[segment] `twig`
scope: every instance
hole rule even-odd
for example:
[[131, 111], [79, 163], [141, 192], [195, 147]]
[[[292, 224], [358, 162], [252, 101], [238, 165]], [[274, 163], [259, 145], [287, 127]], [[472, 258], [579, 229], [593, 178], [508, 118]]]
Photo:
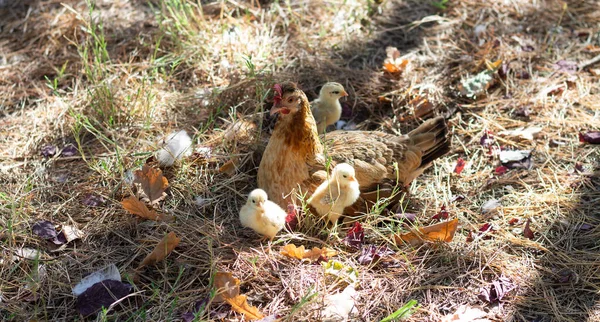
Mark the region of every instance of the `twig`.
[[589, 66], [597, 63], [600, 62], [600, 54], [591, 59], [583, 62], [578, 65], [578, 70], [582, 70], [587, 67]]

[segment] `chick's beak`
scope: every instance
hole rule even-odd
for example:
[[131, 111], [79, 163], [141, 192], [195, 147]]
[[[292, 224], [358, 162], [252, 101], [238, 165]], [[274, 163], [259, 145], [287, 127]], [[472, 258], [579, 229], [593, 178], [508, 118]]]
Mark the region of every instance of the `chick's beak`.
[[341, 96], [344, 97], [348, 96], [348, 93], [344, 90], [342, 91], [341, 92]]
[[356, 181], [356, 178], [353, 176], [349, 176], [348, 180], [351, 181]]

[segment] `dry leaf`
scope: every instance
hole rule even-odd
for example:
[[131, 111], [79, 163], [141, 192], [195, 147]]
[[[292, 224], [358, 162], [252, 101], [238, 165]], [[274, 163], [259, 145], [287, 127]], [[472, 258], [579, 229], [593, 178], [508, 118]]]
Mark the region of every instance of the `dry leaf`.
[[280, 252], [282, 255], [287, 256], [291, 258], [301, 259], [308, 259], [312, 261], [317, 260], [322, 257], [328, 258], [329, 257], [334, 256], [338, 253], [331, 249], [325, 247], [321, 248], [313, 247], [313, 250], [305, 250], [305, 248], [302, 244], [299, 248], [293, 244], [289, 244], [284, 246]]
[[441, 322], [490, 322], [492, 321], [486, 318], [487, 313], [479, 308], [476, 308], [465, 305], [461, 305], [455, 312], [455, 313], [447, 315], [442, 318]]
[[237, 295], [236, 297], [230, 298], [224, 300], [231, 305], [233, 310], [244, 315], [247, 320], [255, 320], [262, 319], [264, 316], [257, 308], [248, 304], [247, 299], [245, 295]]
[[151, 203], [156, 201], [163, 197], [163, 193], [167, 188], [169, 184], [167, 179], [162, 175], [162, 171], [159, 169], [155, 169], [145, 164], [142, 169], [135, 171], [135, 178], [134, 183], [140, 183], [142, 188], [142, 189], [150, 201]]
[[240, 291], [239, 286], [240, 282], [239, 279], [233, 277], [231, 273], [227, 272], [217, 272], [215, 275], [214, 284], [217, 294], [214, 299], [215, 302], [222, 302], [227, 299], [232, 298], [238, 296]]
[[145, 266], [152, 265], [162, 260], [168, 256], [179, 243], [182, 240], [176, 236], [174, 232], [170, 232], [161, 240], [151, 253], [146, 256], [138, 268], [139, 269]]
[[236, 168], [235, 161], [234, 159], [231, 159], [228, 161], [219, 168], [219, 172], [221, 173], [225, 173], [229, 175], [232, 175], [235, 171]]
[[140, 201], [137, 197], [133, 196], [123, 200], [121, 203], [124, 208], [131, 213], [145, 219], [157, 221], [162, 221], [169, 222], [173, 220], [172, 216], [165, 215], [163, 214], [159, 214], [152, 210], [149, 210], [144, 203]]
[[539, 127], [532, 126], [527, 128], [521, 127], [512, 130], [508, 130], [500, 132], [497, 134], [504, 135], [514, 137], [519, 137], [528, 140], [532, 141], [533, 140], [535, 135], [542, 131], [542, 129], [543, 128]]
[[410, 106], [414, 109], [414, 117], [417, 118], [424, 118], [429, 115], [433, 113], [434, 107], [432, 103], [426, 98], [422, 96], [417, 96], [407, 103]]
[[435, 242], [438, 241], [451, 242], [458, 226], [458, 219], [454, 219], [452, 220], [420, 228], [404, 234], [396, 234], [394, 237], [396, 244], [407, 243], [413, 246], [417, 246], [427, 241]]
[[400, 73], [405, 70], [409, 60], [404, 59], [400, 59], [400, 52], [397, 48], [393, 47], [387, 47], [386, 50], [387, 56], [384, 61], [383, 66], [384, 70], [392, 74], [396, 73]]
[[325, 307], [322, 312], [323, 321], [335, 321], [346, 320], [351, 312], [355, 310], [355, 298], [357, 297], [357, 293], [353, 286], [351, 284], [345, 288], [343, 292], [331, 295], [325, 296], [324, 301]]

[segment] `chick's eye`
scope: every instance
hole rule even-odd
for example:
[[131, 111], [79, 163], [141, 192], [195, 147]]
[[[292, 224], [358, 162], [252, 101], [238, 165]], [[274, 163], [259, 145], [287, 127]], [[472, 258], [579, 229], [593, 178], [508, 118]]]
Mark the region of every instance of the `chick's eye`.
[[339, 91], [333, 91], [332, 94], [336, 94], [336, 95], [340, 93]]
[[255, 203], [255, 200], [252, 200], [252, 203]]
[[347, 178], [348, 176], [347, 175], [343, 175], [343, 178]]

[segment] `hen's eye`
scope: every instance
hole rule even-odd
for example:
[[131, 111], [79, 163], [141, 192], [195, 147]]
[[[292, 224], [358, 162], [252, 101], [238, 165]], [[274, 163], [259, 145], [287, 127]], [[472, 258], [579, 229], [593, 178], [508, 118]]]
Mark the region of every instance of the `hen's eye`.
[[339, 91], [333, 91], [332, 94], [336, 94], [336, 95], [340, 93]]
[[288, 100], [288, 103], [291, 103], [293, 101], [293, 97], [289, 97], [291, 98], [288, 98], [287, 102]]

